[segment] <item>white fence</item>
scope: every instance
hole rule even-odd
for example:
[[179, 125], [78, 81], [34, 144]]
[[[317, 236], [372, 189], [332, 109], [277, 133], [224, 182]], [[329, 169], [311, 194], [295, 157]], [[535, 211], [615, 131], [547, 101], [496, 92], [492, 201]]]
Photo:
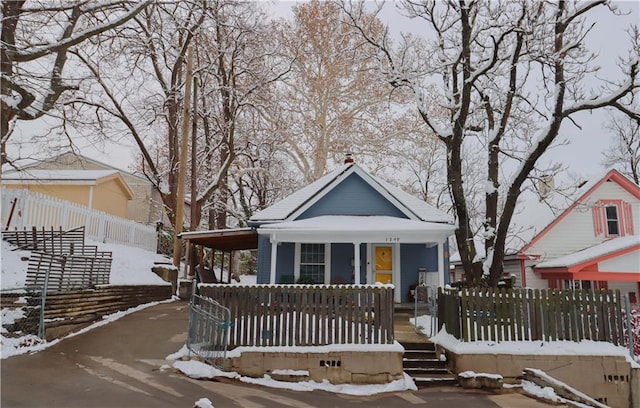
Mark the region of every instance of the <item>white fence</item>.
[[26, 190], [19, 189], [1, 188], [1, 218], [3, 230], [7, 227], [20, 229], [34, 226], [41, 227], [61, 227], [65, 229], [71, 229], [76, 227], [85, 226], [86, 236], [91, 239], [99, 242], [123, 244], [133, 246], [155, 252], [157, 247], [157, 235], [155, 227], [142, 224], [88, 208], [77, 204]]

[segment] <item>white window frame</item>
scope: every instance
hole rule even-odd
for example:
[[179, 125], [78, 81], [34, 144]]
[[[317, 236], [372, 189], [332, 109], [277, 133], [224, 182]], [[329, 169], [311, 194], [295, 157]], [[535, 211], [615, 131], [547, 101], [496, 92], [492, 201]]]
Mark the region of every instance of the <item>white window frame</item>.
[[[331, 277], [331, 267], [330, 269], [331, 261], [331, 243], [313, 242], [309, 242], [311, 243], [304, 242], [304, 244], [324, 244], [324, 256], [325, 260], [324, 267], [324, 284], [329, 284]], [[300, 278], [301, 249], [301, 242], [295, 242], [294, 269], [294, 283], [297, 283]]]

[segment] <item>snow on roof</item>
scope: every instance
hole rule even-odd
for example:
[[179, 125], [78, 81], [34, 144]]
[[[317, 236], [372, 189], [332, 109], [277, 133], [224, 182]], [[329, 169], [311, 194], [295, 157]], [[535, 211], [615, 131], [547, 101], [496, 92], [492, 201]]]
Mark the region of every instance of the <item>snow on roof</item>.
[[608, 240], [588, 248], [551, 260], [537, 264], [535, 268], [553, 268], [568, 267], [588, 262], [609, 254], [613, 254], [636, 246], [640, 246], [640, 235], [633, 235], [631, 236], [621, 237]]
[[387, 216], [355, 216], [333, 215], [326, 215], [307, 219], [268, 224], [264, 226], [259, 230], [270, 229], [288, 229], [327, 231], [351, 230], [364, 231], [387, 231], [391, 230], [414, 231], [424, 231], [428, 224], [442, 230], [451, 231], [454, 227], [448, 224], [432, 223], [417, 220], [399, 219], [395, 217]]
[[367, 239], [391, 240], [395, 242], [414, 243], [434, 242], [439, 243], [443, 242], [455, 231], [455, 226], [451, 224], [426, 222], [418, 220], [403, 219], [387, 216], [358, 216], [326, 215], [306, 219], [266, 224], [257, 229], [259, 234], [265, 235], [270, 234], [272, 241], [280, 241], [287, 240], [311, 242], [362, 242]]
[[400, 188], [389, 183], [381, 179], [374, 179], [393, 196], [424, 221], [448, 223], [452, 223], [453, 221], [450, 215], [430, 205], [424, 201], [406, 192]]
[[93, 181], [119, 173], [117, 170], [61, 170], [39, 169], [34, 169], [32, 170], [18, 171], [3, 173], [3, 181]]
[[253, 215], [250, 221], [276, 221], [285, 220], [320, 194], [328, 192], [341, 181], [341, 176], [355, 172], [362, 176], [369, 183], [375, 183], [407, 210], [423, 221], [449, 223], [453, 222], [450, 216], [444, 212], [409, 194], [387, 182], [372, 176], [361, 167], [354, 163], [349, 163], [343, 165], [314, 182], [267, 208]]
[[351, 166], [351, 164], [346, 164], [331, 172], [312, 183], [286, 197], [267, 208], [254, 214], [250, 219], [252, 221], [267, 221], [284, 220], [292, 213], [306, 202], [317, 194]]

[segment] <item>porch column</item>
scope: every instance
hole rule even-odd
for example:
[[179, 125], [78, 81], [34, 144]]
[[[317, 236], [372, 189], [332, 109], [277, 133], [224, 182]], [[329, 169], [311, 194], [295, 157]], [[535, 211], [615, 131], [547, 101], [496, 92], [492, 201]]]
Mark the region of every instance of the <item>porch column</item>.
[[361, 285], [360, 278], [360, 242], [355, 242], [353, 243], [354, 247], [354, 284], [356, 285]]
[[269, 283], [271, 284], [275, 284], [276, 282], [276, 272], [277, 250], [277, 246], [278, 244], [276, 240], [275, 241], [275, 236], [272, 236], [270, 240], [271, 244], [271, 253], [270, 272], [270, 276]]
[[439, 287], [444, 287], [444, 275], [446, 272], [444, 269], [444, 245], [443, 243], [439, 243], [437, 247], [438, 257], [438, 283]]

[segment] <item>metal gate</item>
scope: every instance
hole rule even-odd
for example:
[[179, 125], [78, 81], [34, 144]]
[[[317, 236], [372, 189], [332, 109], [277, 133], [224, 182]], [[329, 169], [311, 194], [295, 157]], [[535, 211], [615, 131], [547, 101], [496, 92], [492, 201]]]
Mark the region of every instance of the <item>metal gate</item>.
[[229, 330], [232, 325], [230, 318], [231, 317], [230, 310], [212, 299], [195, 294], [191, 298], [187, 346], [189, 350], [210, 364], [222, 370], [226, 356], [229, 334]]

